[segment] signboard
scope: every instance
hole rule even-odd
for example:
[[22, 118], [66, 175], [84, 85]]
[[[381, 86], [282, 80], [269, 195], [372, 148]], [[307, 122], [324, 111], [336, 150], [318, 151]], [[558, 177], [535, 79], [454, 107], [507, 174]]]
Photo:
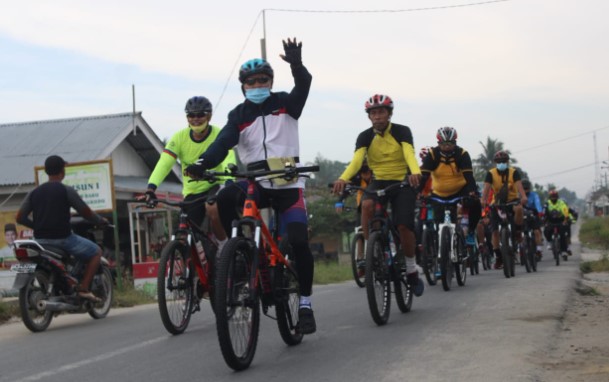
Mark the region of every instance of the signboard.
[[[70, 163], [65, 165], [65, 177], [62, 183], [73, 187], [84, 201], [93, 211], [99, 212], [112, 212], [114, 209], [114, 189], [111, 159], [104, 160]], [[36, 181], [36, 185], [47, 182], [48, 176], [44, 170], [44, 166], [35, 166]]]

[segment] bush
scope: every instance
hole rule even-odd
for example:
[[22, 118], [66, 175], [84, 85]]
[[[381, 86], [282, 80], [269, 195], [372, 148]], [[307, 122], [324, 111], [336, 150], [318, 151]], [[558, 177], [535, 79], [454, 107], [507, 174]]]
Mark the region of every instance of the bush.
[[588, 261], [580, 263], [580, 269], [582, 273], [601, 272], [609, 272], [609, 258], [606, 253], [600, 260], [592, 261]]
[[580, 229], [579, 236], [580, 242], [586, 246], [591, 248], [604, 249], [609, 249], [609, 217], [594, 217], [596, 218], [587, 219], [582, 225]]

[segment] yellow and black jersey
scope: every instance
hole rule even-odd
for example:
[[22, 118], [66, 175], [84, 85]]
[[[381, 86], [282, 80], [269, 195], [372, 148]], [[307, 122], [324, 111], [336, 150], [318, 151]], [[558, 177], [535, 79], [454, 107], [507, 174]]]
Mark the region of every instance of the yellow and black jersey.
[[493, 203], [497, 203], [496, 197], [505, 183], [507, 183], [507, 197], [506, 201], [509, 202], [518, 199], [519, 194], [515, 184], [516, 182], [521, 180], [521, 176], [518, 170], [510, 167], [505, 172], [498, 172], [497, 168], [493, 168], [488, 171], [485, 179], [485, 183], [489, 183], [494, 192]]
[[449, 156], [442, 155], [441, 151], [439, 147], [434, 147], [424, 159], [421, 168], [423, 176], [422, 183], [425, 182], [431, 175], [432, 183], [432, 189], [434, 194], [441, 197], [448, 197], [459, 193], [465, 189], [468, 193], [476, 190], [475, 180], [473, 176], [472, 162], [469, 153], [464, 149], [456, 145], [453, 154]]
[[376, 180], [392, 180], [401, 181], [405, 179], [406, 175], [413, 174], [420, 174], [420, 169], [415, 157], [414, 150], [412, 133], [408, 127], [402, 125], [390, 123], [386, 130], [381, 134], [377, 132], [371, 127], [362, 132], [357, 138], [355, 152], [352, 161], [340, 177], [340, 179], [347, 181], [357, 174], [365, 158], [367, 158], [368, 165], [373, 172]]

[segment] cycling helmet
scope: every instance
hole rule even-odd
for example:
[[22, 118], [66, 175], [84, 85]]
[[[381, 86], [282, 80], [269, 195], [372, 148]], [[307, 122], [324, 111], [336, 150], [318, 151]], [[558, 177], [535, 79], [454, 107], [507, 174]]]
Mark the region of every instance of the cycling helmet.
[[522, 185], [524, 190], [531, 190], [531, 183], [528, 179], [524, 179], [523, 181], [522, 179]]
[[274, 72], [270, 64], [265, 60], [260, 58], [257, 58], [246, 61], [240, 68], [239, 73], [239, 80], [242, 84], [248, 76], [258, 74], [265, 74], [272, 78], [274, 77]]
[[212, 105], [210, 101], [206, 97], [200, 96], [194, 96], [187, 101], [185, 108], [185, 113], [201, 113], [203, 112], [208, 113], [212, 113]]
[[510, 158], [508, 153], [505, 151], [499, 151], [494, 154], [494, 159], [493, 157], [494, 162], [505, 162], [509, 161]]
[[392, 100], [389, 96], [380, 94], [375, 94], [366, 101], [365, 106], [365, 110], [368, 114], [370, 110], [383, 107], [389, 109], [387, 110], [392, 111], [394, 106]]
[[437, 135], [436, 135], [438, 142], [438, 143], [451, 142], [456, 142], [457, 138], [457, 133], [456, 129], [446, 126], [448, 127], [441, 127], [441, 128], [437, 130]]
[[550, 199], [554, 200], [558, 199], [559, 196], [557, 191], [555, 190], [550, 190], [548, 193], [549, 200]]
[[432, 148], [428, 146], [424, 147], [422, 147], [419, 153], [419, 156], [422, 161], [427, 155], [428, 155]]

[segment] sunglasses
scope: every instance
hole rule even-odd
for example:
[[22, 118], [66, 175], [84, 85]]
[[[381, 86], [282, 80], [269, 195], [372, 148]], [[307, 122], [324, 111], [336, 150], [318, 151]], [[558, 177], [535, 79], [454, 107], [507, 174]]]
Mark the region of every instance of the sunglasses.
[[456, 145], [456, 141], [441, 141], [443, 142], [438, 142], [439, 145]]
[[270, 77], [265, 77], [267, 76], [263, 77], [251, 77], [244, 80], [244, 84], [248, 85], [249, 86], [255, 85], [257, 83], [262, 84], [266, 84], [271, 80]]
[[188, 113], [187, 116], [189, 118], [202, 118], [207, 116], [209, 114], [206, 112], [202, 112], [198, 113]]
[[495, 161], [495, 163], [499, 164], [500, 163], [508, 163], [508, 160], [497, 160], [499, 161]]

